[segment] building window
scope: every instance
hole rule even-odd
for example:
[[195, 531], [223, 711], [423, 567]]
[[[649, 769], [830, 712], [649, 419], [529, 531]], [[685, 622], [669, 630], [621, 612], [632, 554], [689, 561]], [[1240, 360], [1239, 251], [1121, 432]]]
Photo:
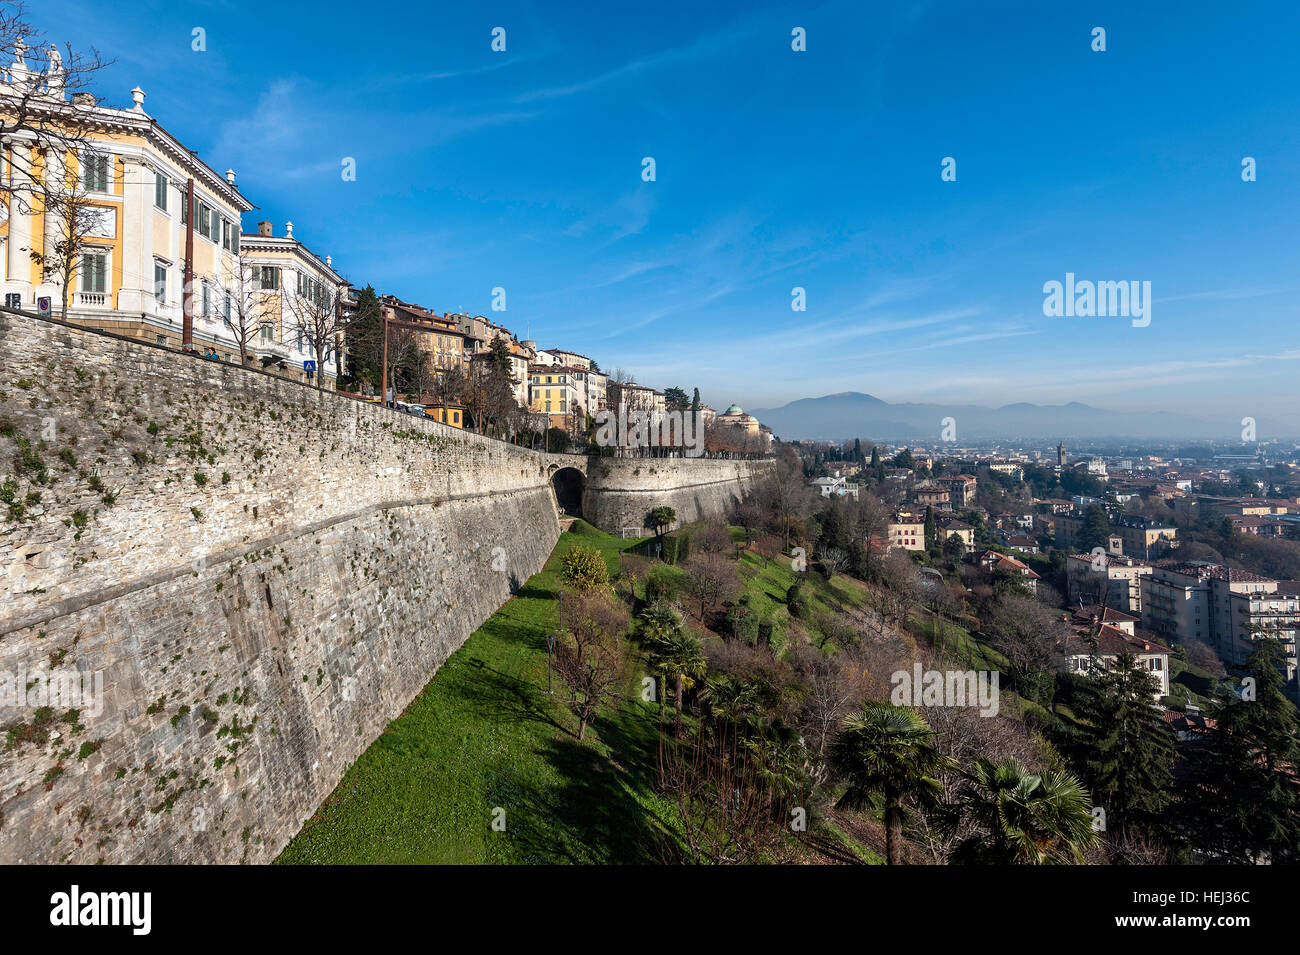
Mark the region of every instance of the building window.
[[255, 269], [256, 288], [263, 290], [280, 290], [281, 271], [279, 267], [269, 266], [262, 266]]
[[201, 314], [204, 319], [211, 318], [211, 288], [205, 281], [202, 285], [201, 308]]
[[155, 206], [162, 210], [166, 211], [168, 207], [168, 195], [167, 191], [168, 185], [166, 177], [160, 172], [155, 172]]
[[155, 263], [154, 270], [154, 294], [156, 301], [160, 304], [164, 304], [166, 300], [167, 286], [167, 271], [166, 266], [159, 263]]
[[107, 293], [107, 255], [100, 253], [86, 253], [81, 256], [81, 290], [84, 292]]
[[229, 221], [223, 220], [221, 224], [222, 230], [222, 247], [228, 251], [232, 251], [232, 226]]
[[231, 326], [232, 308], [232, 299], [231, 295], [227, 293], [224, 298], [224, 321], [227, 326]]
[[260, 326], [260, 338], [262, 342], [268, 344], [274, 342], [274, 326], [270, 323], [265, 323]]
[[82, 156], [83, 173], [82, 178], [83, 187], [89, 192], [102, 193], [109, 193], [109, 165], [110, 157], [103, 154], [87, 153]]

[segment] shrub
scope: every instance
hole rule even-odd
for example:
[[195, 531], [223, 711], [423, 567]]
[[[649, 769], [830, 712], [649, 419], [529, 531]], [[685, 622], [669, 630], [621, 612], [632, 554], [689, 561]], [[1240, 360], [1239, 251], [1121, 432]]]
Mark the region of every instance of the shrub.
[[609, 585], [608, 566], [603, 555], [599, 550], [579, 545], [571, 549], [562, 560], [561, 578], [577, 590], [585, 593]]
[[709, 553], [721, 553], [728, 554], [734, 551], [735, 545], [729, 530], [725, 525], [715, 522], [711, 522], [695, 535], [694, 544], [699, 550]]
[[809, 616], [810, 608], [810, 603], [801, 582], [796, 582], [788, 588], [786, 595], [787, 606], [791, 616], [800, 619], [805, 619]]
[[690, 535], [679, 533], [666, 536], [662, 538], [662, 550], [661, 557], [664, 562], [671, 564], [685, 563], [690, 553]]
[[653, 570], [646, 579], [646, 602], [652, 604], [658, 602], [672, 602], [676, 600], [679, 592], [679, 584], [676, 575], [661, 566]]

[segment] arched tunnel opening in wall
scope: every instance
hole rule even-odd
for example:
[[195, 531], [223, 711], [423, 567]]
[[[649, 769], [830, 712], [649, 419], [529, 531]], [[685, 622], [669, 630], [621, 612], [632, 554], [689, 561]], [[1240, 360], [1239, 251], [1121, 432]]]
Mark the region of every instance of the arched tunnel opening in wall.
[[576, 468], [566, 467], [557, 470], [553, 473], [551, 479], [558, 505], [565, 516], [582, 517], [582, 503], [585, 484], [583, 473]]

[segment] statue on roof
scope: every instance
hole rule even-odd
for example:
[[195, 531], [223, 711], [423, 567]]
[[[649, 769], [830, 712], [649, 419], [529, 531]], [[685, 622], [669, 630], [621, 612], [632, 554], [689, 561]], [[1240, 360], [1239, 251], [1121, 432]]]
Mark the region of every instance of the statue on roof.
[[62, 97], [64, 90], [64, 72], [62, 55], [56, 45], [50, 44], [47, 55], [47, 68], [45, 73], [46, 87], [50, 94]]
[[25, 54], [28, 48], [23, 37], [19, 36], [14, 43], [14, 52], [15, 58], [9, 69], [9, 78], [11, 83], [16, 86], [28, 86], [31, 82], [31, 72], [25, 61]]

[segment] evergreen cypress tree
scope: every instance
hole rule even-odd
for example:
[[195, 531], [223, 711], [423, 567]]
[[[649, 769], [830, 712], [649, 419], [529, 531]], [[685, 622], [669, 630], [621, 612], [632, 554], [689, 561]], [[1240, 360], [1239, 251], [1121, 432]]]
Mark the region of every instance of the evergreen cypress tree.
[[377, 386], [381, 375], [383, 343], [383, 330], [382, 309], [373, 287], [368, 286], [358, 293], [357, 306], [345, 331], [346, 347], [346, 358], [345, 379], [352, 388], [364, 380]]
[[1094, 503], [1089, 505], [1086, 510], [1078, 538], [1078, 546], [1083, 551], [1090, 551], [1094, 548], [1099, 547], [1106, 548], [1111, 528], [1108, 515], [1102, 506]]
[[495, 369], [501, 372], [504, 377], [513, 383], [516, 383], [512, 373], [511, 353], [507, 344], [502, 336], [498, 335], [491, 342], [489, 350], [489, 363]]
[[1285, 659], [1278, 641], [1264, 638], [1247, 661], [1247, 670], [1255, 685], [1240, 699], [1227, 695], [1213, 714], [1217, 724], [1190, 753], [1191, 773], [1180, 791], [1181, 803], [1177, 817], [1190, 848], [1214, 862], [1237, 864], [1264, 862], [1293, 863], [1300, 861], [1300, 750], [1297, 740], [1297, 720], [1294, 707], [1283, 695], [1280, 669]]
[[1162, 826], [1163, 814], [1172, 800], [1175, 739], [1154, 700], [1159, 687], [1154, 675], [1139, 666], [1135, 657], [1127, 651], [1120, 653], [1114, 667], [1096, 672], [1075, 706], [1083, 727], [1077, 742], [1077, 766], [1088, 785], [1095, 804], [1105, 810], [1107, 830], [1119, 834], [1135, 829], [1148, 837]]

